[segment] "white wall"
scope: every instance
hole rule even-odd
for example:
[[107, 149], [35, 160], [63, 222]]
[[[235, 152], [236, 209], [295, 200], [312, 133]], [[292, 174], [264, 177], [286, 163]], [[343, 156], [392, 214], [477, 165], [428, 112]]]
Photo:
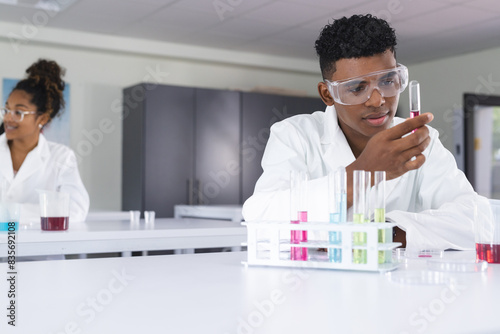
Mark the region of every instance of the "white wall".
[[[37, 36], [20, 44], [13, 43], [6, 31], [19, 31], [23, 27], [0, 22], [0, 30], [3, 34], [0, 38], [0, 77], [17, 78], [22, 77], [26, 68], [39, 58], [47, 58], [55, 60], [67, 69], [66, 79], [71, 85], [71, 146], [81, 160], [80, 173], [91, 197], [91, 210], [121, 210], [121, 144], [122, 129], [120, 117], [121, 113], [121, 96], [123, 88], [144, 81], [156, 83], [224, 89], [249, 90], [256, 86], [271, 86], [304, 91], [315, 97], [317, 83], [320, 79], [319, 67], [315, 62], [311, 62], [245, 53], [228, 52], [205, 48], [197, 48], [171, 44], [49, 29], [41, 30]], [[100, 128], [100, 124], [109, 120], [104, 132]]]
[[[498, 64], [500, 57], [500, 47], [488, 50], [456, 56], [409, 66], [410, 80], [418, 80], [421, 85], [421, 100], [422, 112], [432, 112], [435, 118], [430, 125], [439, 130], [443, 144], [454, 153], [453, 140], [454, 131], [460, 131], [459, 124], [462, 118], [457, 115], [453, 115], [453, 109], [462, 108], [464, 92], [492, 95], [500, 95], [500, 68]], [[402, 113], [407, 118], [409, 114], [408, 93], [406, 92], [401, 95], [400, 106]]]

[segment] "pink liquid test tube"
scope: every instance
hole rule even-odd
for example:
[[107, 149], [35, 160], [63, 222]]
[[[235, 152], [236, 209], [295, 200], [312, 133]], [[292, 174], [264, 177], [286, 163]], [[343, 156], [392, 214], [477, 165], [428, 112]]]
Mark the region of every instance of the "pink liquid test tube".
[[[418, 81], [412, 80], [409, 84], [409, 88], [410, 118], [413, 118], [420, 115], [420, 87]], [[416, 129], [412, 131], [413, 134], [416, 130]]]
[[[290, 176], [290, 220], [292, 224], [297, 224], [307, 222], [307, 208], [305, 210], [307, 198], [307, 174], [304, 172], [291, 171]], [[306, 261], [308, 257], [307, 247], [291, 247], [291, 260], [298, 261]], [[291, 232], [291, 244], [297, 244], [307, 241], [307, 231], [293, 230]]]

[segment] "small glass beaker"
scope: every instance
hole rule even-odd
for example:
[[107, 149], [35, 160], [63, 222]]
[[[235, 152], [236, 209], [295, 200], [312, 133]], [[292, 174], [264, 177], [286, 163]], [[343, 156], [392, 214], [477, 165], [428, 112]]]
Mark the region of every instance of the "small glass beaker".
[[40, 206], [41, 229], [47, 231], [60, 231], [67, 230], [69, 223], [70, 201], [70, 195], [64, 192], [60, 192], [43, 190], [38, 190], [39, 194]]

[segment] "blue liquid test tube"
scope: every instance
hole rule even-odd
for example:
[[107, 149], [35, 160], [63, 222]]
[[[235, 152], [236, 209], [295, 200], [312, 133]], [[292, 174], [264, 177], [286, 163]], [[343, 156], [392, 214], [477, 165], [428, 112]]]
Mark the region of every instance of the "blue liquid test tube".
[[[346, 222], [347, 201], [346, 188], [346, 173], [344, 167], [340, 167], [338, 170], [329, 172], [328, 179], [329, 203], [330, 223], [338, 224]], [[328, 248], [329, 262], [342, 263], [342, 248]], [[329, 243], [337, 246], [341, 246], [342, 240], [341, 232], [329, 232]]]

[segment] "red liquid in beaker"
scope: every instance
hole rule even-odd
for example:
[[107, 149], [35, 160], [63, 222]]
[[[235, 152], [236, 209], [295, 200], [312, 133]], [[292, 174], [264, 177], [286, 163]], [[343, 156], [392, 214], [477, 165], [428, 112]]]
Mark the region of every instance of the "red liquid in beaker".
[[498, 244], [477, 244], [476, 242], [476, 257], [478, 261], [481, 260], [487, 261], [489, 263], [500, 263], [500, 245]]
[[69, 217], [41, 217], [41, 230], [58, 231], [67, 230], [68, 228]]

